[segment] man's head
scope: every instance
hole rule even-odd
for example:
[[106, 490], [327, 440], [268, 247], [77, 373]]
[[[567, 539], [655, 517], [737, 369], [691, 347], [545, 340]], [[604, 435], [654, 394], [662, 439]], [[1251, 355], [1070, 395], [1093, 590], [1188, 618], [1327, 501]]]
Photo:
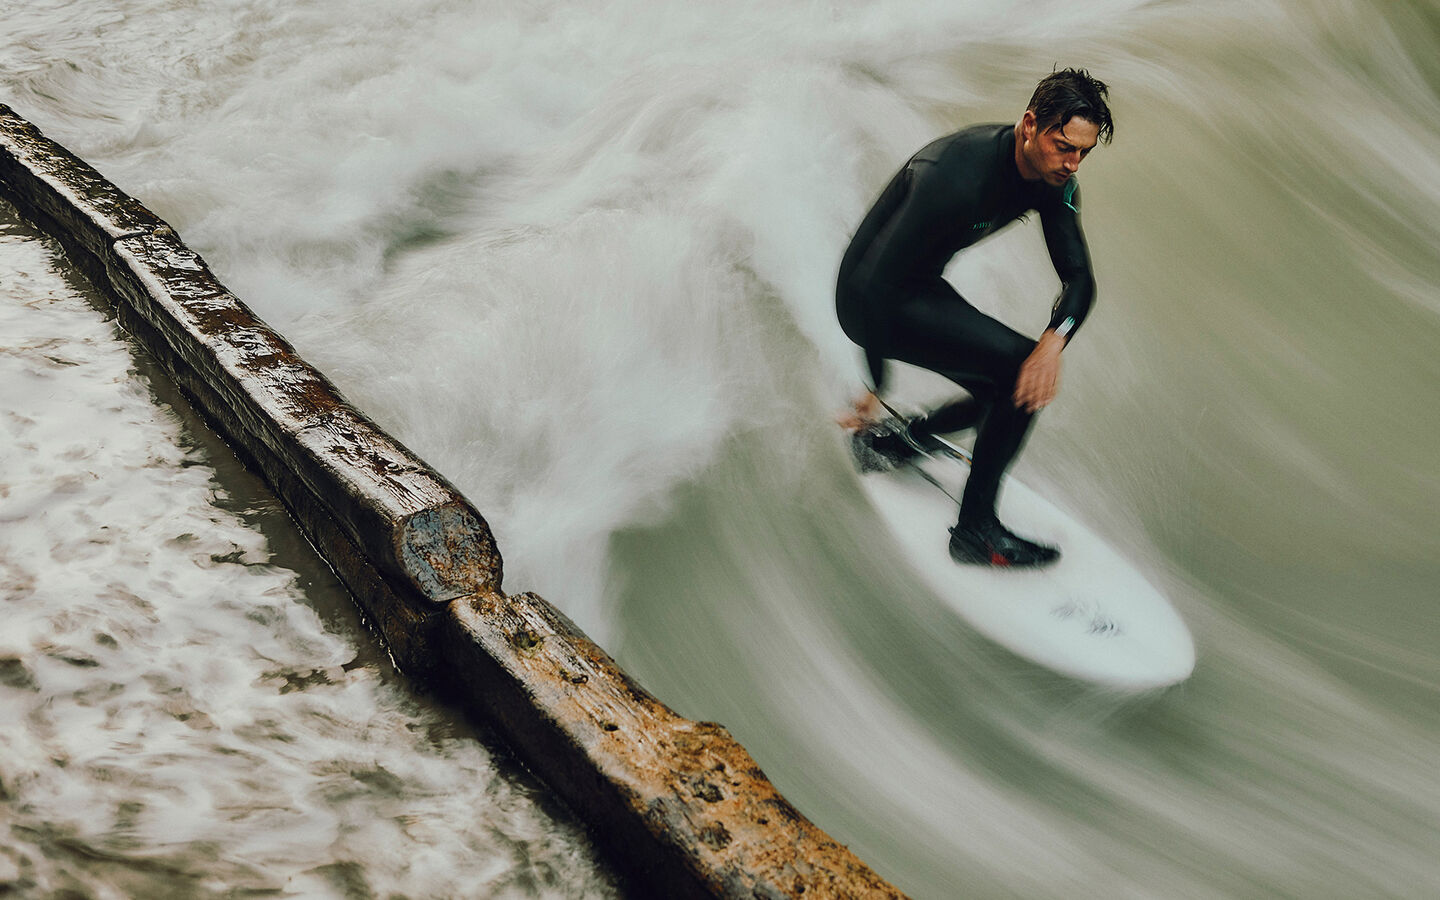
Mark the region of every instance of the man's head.
[[1084, 70], [1069, 68], [1052, 73], [1040, 81], [1016, 130], [1016, 163], [1023, 177], [1029, 180], [1044, 180], [1053, 185], [1064, 184], [1075, 172], [1089, 151], [1101, 141], [1109, 143], [1113, 136], [1113, 123], [1106, 99], [1107, 87]]

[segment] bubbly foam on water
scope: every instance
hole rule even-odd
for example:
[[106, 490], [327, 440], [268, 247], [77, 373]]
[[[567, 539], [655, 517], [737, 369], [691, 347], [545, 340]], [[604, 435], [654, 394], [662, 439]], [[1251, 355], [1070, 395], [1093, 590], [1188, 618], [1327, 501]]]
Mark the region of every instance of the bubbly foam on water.
[[14, 225], [0, 209], [0, 335], [0, 446], [4, 446], [0, 527], [0, 719], [0, 799], [8, 827], [0, 858], [0, 889], [110, 896], [201, 896], [247, 890], [294, 896], [412, 895], [417, 896], [609, 896], [574, 827], [557, 824], [536, 809], [477, 742], [445, 734], [453, 727], [390, 683], [375, 664], [358, 665], [355, 640], [329, 628], [302, 594], [294, 572], [271, 564], [266, 540], [237, 516], [214, 505], [226, 498], [202, 452], [187, 448], [176, 415], [157, 405], [114, 329], [53, 266], [56, 249]]

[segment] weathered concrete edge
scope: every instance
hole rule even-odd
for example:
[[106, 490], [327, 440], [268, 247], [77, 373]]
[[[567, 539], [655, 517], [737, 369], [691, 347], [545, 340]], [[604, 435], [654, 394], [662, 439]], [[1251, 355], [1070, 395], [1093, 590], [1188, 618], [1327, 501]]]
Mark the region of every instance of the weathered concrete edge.
[[787, 803], [748, 754], [721, 726], [683, 719], [641, 688], [557, 609], [533, 594], [504, 595], [500, 553], [482, 516], [442, 477], [347, 403], [336, 389], [226, 289], [163, 221], [6, 106], [0, 103], [0, 193], [61, 242], [101, 290], [111, 293], [120, 322], [160, 361], [241, 457], [268, 479], [312, 542], [345, 581], [402, 669], [431, 683], [499, 733], [514, 752], [574, 808], [635, 889], [653, 897], [897, 897], [901, 894]]

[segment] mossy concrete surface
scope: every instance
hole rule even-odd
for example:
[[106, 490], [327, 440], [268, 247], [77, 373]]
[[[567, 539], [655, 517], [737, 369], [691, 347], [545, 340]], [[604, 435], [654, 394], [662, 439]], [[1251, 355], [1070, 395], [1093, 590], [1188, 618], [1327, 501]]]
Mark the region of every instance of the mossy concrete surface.
[[639, 686], [558, 610], [537, 595], [503, 593], [501, 554], [483, 517], [450, 483], [343, 399], [336, 388], [224, 287], [166, 223], [9, 108], [0, 103], [0, 193], [52, 236], [113, 303], [118, 320], [164, 367], [242, 458], [267, 479], [316, 548], [343, 579], [401, 668], [451, 699], [493, 731], [575, 811], [638, 895], [664, 897], [901, 897], [900, 893], [787, 803], [745, 750], [720, 725], [685, 720]]

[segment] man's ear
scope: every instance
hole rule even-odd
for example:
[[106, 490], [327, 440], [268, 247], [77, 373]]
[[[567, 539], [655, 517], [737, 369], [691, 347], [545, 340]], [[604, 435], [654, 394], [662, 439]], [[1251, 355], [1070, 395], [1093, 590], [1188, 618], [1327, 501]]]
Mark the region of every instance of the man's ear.
[[1037, 131], [1038, 122], [1033, 110], [1027, 109], [1024, 113], [1021, 120], [1021, 135], [1027, 140], [1033, 140]]

